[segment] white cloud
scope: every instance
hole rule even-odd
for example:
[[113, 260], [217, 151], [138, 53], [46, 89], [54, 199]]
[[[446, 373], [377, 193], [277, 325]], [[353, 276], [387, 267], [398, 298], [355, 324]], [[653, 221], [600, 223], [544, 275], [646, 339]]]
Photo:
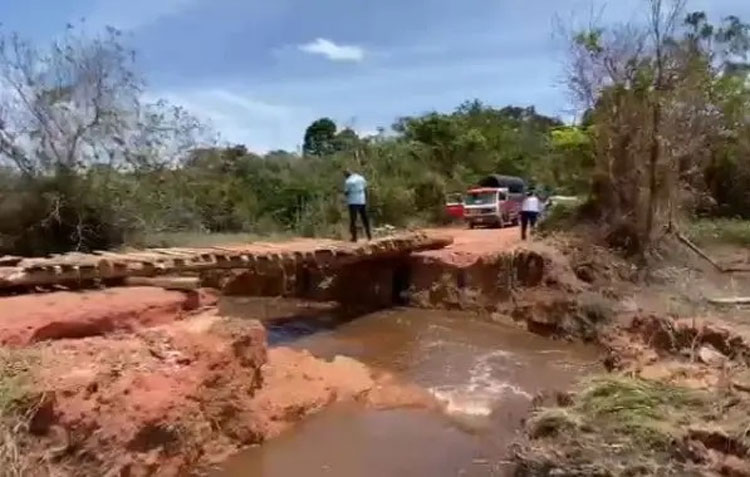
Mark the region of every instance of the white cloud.
[[363, 60], [365, 55], [364, 49], [358, 46], [352, 45], [340, 45], [330, 40], [322, 38], [318, 38], [313, 41], [305, 44], [299, 45], [299, 49], [304, 52], [323, 56], [332, 61], [346, 61], [359, 62]]

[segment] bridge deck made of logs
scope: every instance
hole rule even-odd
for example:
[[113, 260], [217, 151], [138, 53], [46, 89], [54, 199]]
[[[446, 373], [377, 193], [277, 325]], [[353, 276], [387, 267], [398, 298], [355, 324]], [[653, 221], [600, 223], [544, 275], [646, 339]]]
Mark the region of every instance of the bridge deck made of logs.
[[98, 251], [91, 253], [69, 253], [40, 258], [0, 257], [0, 289], [60, 285], [92, 281], [102, 281], [132, 277], [151, 277], [163, 275], [176, 275], [223, 269], [263, 269], [269, 267], [304, 265], [319, 268], [333, 268], [361, 261], [383, 259], [409, 254], [413, 252], [443, 248], [451, 244], [452, 238], [434, 236], [422, 233], [409, 233], [374, 240], [370, 242], [350, 243], [327, 240], [300, 240], [276, 243], [257, 243], [199, 248], [158, 248], [120, 252]]

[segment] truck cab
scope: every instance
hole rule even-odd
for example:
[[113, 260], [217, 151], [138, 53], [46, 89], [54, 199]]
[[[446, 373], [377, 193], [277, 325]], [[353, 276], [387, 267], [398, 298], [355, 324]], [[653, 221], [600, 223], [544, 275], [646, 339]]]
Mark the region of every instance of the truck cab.
[[500, 227], [504, 227], [508, 225], [517, 225], [520, 219], [520, 212], [521, 206], [519, 201], [514, 199], [507, 188], [492, 188], [483, 187], [471, 189], [465, 194], [464, 209], [464, 217], [469, 227], [474, 228], [478, 226]]
[[472, 228], [479, 226], [503, 227], [507, 225], [516, 225], [520, 222], [521, 208], [525, 193], [526, 187], [525, 181], [519, 177], [499, 175], [490, 175], [479, 181], [477, 186], [467, 191], [464, 201], [464, 215], [466, 223]]

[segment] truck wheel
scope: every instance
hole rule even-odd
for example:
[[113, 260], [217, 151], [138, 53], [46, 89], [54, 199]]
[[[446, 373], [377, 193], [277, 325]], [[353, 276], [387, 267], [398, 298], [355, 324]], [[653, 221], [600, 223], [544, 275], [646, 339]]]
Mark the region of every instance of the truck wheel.
[[475, 229], [476, 225], [472, 222], [469, 222], [468, 224], [468, 228], [472, 230]]

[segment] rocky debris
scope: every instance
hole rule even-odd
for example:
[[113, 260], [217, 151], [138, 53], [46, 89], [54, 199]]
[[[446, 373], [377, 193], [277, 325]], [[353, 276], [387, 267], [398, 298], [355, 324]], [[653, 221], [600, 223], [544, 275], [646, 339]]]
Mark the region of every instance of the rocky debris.
[[745, 364], [750, 364], [750, 346], [743, 335], [714, 320], [706, 318], [676, 318], [653, 315], [641, 315], [635, 317], [625, 331], [628, 338], [632, 341], [639, 342], [662, 355], [681, 355], [692, 358], [709, 361], [718, 366], [722, 360], [726, 361], [730, 360]]
[[719, 352], [709, 344], [701, 346], [698, 351], [697, 355], [701, 362], [708, 365], [718, 367], [722, 366], [727, 362], [727, 358]]

